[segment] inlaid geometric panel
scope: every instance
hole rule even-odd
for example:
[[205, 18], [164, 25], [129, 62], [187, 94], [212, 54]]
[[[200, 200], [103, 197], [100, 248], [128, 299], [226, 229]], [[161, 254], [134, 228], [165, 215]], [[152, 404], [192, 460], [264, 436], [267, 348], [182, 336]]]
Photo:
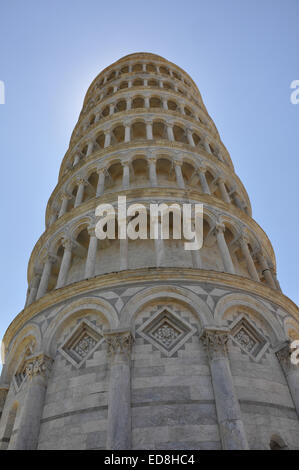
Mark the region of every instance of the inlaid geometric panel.
[[18, 369], [14, 376], [14, 385], [17, 393], [20, 390], [27, 377], [26, 375], [26, 371], [25, 362], [23, 362], [21, 366]]
[[262, 356], [267, 349], [269, 345], [269, 343], [263, 335], [259, 332], [257, 330], [250, 320], [241, 315], [232, 323], [231, 328], [231, 337], [234, 342], [255, 361], [259, 361]]
[[86, 319], [82, 320], [72, 333], [68, 337], [63, 344], [59, 349], [63, 356], [76, 367], [78, 368], [92, 355], [95, 350], [103, 340], [102, 332]]
[[159, 310], [143, 324], [141, 325], [137, 331], [142, 337], [151, 343], [168, 356], [172, 355], [196, 332], [195, 328], [180, 318], [173, 312], [167, 309], [163, 308]]

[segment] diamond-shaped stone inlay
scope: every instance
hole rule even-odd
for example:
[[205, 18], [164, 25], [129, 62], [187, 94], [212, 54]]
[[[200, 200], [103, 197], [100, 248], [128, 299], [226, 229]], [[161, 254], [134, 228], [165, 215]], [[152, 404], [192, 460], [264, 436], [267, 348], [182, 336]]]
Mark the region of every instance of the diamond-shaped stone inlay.
[[85, 318], [75, 329], [60, 348], [60, 351], [67, 360], [77, 367], [80, 367], [95, 350], [98, 346], [103, 340], [102, 332], [99, 330]]
[[251, 358], [258, 361], [262, 356], [268, 347], [269, 343], [257, 330], [253, 324], [247, 319], [242, 315], [235, 320], [231, 326], [231, 336], [234, 342], [239, 345], [243, 351], [247, 353]]
[[182, 333], [178, 330], [174, 328], [166, 321], [160, 326], [159, 326], [157, 330], [151, 333], [154, 338], [163, 345], [166, 349], [170, 349], [172, 345], [176, 340]]
[[257, 341], [253, 339], [250, 335], [248, 331], [244, 330], [246, 329], [242, 327], [236, 334], [234, 337], [248, 352], [251, 352], [253, 350], [257, 343]]
[[142, 325], [140, 327], [137, 331], [140, 335], [158, 348], [162, 352], [169, 356], [173, 355], [195, 332], [195, 328], [184, 321], [176, 313], [164, 308], [160, 308], [157, 312]]

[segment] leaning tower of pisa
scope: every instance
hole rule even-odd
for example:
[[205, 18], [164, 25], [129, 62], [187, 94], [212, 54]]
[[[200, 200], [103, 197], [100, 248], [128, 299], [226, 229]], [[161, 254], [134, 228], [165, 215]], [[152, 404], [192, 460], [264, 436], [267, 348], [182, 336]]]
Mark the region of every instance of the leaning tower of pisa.
[[[3, 367], [0, 385], [0, 448], [5, 449], [299, 449], [299, 367], [290, 362], [290, 341], [299, 338], [299, 315], [296, 305], [282, 293], [276, 275], [275, 256], [270, 240], [253, 218], [249, 198], [194, 82], [181, 68], [159, 56], [148, 53], [135, 53], [122, 58], [101, 72], [88, 89], [80, 115], [61, 165], [58, 181], [47, 205], [44, 232], [34, 247], [28, 265], [28, 291], [25, 306], [9, 326], [3, 340]], [[203, 204], [203, 245], [200, 250], [186, 251], [182, 239], [97, 239], [95, 209], [100, 204], [116, 205], [118, 196], [126, 196], [127, 203], [142, 203], [147, 209], [151, 203]]]

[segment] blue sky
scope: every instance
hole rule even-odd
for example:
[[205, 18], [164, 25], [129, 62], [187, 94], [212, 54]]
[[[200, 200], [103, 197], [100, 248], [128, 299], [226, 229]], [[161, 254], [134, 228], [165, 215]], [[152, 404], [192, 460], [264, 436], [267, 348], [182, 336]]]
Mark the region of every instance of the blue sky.
[[109, 2], [98, 0], [11, 0], [0, 5], [0, 79], [6, 83], [6, 105], [0, 105], [0, 142], [2, 171], [0, 200], [1, 208], [1, 297], [0, 338], [14, 317], [23, 308], [27, 286], [26, 276], [28, 260], [34, 245], [44, 230], [44, 218], [47, 201], [56, 184], [60, 163], [67, 149], [72, 130], [77, 120], [87, 88], [96, 75], [105, 67], [122, 56], [139, 51], [153, 52], [161, 55], [185, 69], [197, 83], [209, 112], [214, 120], [223, 140], [231, 155], [237, 173], [243, 182], [251, 199], [254, 218], [268, 234], [276, 253], [279, 279], [284, 293], [298, 303], [298, 185], [298, 140], [299, 106], [290, 104], [290, 83], [299, 77], [299, 2], [295, 0], [184, 0], [118, 1]]

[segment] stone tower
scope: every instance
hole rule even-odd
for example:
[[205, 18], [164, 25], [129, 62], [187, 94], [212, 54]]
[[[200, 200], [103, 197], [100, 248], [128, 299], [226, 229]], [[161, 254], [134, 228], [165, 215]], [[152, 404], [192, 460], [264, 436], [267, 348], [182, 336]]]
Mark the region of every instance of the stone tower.
[[[299, 337], [299, 310], [281, 291], [276, 276], [275, 256], [268, 237], [252, 217], [249, 198], [234, 169], [231, 159], [192, 79], [179, 67], [154, 54], [136, 53], [122, 58], [99, 74], [88, 89], [80, 115], [60, 170], [58, 182], [49, 200], [46, 212], [46, 229], [33, 249], [28, 268], [28, 292], [25, 307], [9, 326], [4, 337], [4, 365], [0, 385], [0, 444], [3, 449], [246, 449], [299, 448], [299, 370], [289, 359], [289, 341]], [[118, 195], [125, 195], [128, 203], [200, 203], [204, 204], [203, 247], [198, 251], [185, 251], [182, 240], [98, 240], [95, 234], [95, 208], [101, 203], [116, 204]]]

